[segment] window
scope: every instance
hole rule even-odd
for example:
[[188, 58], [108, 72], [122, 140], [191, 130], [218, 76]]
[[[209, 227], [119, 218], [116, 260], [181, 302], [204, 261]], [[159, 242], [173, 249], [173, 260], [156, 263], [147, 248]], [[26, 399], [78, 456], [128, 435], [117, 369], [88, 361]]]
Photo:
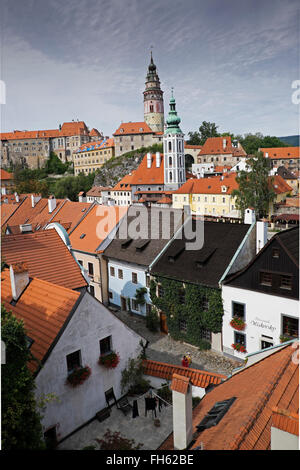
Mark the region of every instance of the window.
[[113, 337], [109, 336], [105, 338], [104, 338], [99, 342], [100, 344], [100, 353], [101, 355], [110, 353], [112, 349], [112, 338]]
[[161, 298], [164, 296], [164, 290], [162, 286], [162, 285], [159, 284], [158, 287], [158, 297]]
[[245, 348], [246, 350], [246, 335], [242, 333], [239, 333], [235, 331], [234, 334], [234, 343], [237, 344], [243, 345]]
[[90, 293], [94, 298], [95, 294], [95, 290], [94, 286], [90, 285], [89, 288]]
[[119, 279], [123, 279], [123, 270], [119, 269], [118, 272], [118, 277]]
[[139, 311], [139, 306], [136, 301], [135, 299], [131, 299], [132, 306], [132, 310]]
[[272, 253], [272, 257], [275, 258], [279, 258], [279, 249], [277, 248], [273, 248]]
[[113, 297], [113, 293], [109, 291], [109, 298], [112, 299]]
[[179, 320], [179, 330], [182, 332], [186, 333], [187, 331], [187, 324], [186, 320]]
[[209, 308], [209, 301], [207, 297], [203, 297], [202, 302], [202, 310], [203, 310], [207, 311]]
[[282, 334], [286, 336], [286, 335], [292, 338], [294, 337], [298, 337], [298, 319], [289, 317], [287, 316], [283, 316], [282, 319]]
[[89, 276], [93, 276], [94, 272], [94, 268], [93, 263], [90, 263], [89, 261], [88, 266], [88, 272]]
[[246, 305], [235, 302], [232, 302], [232, 316], [234, 317], [238, 317], [244, 320], [245, 320], [245, 306]]
[[83, 265], [83, 261], [82, 260], [78, 260], [78, 262], [82, 267]]
[[114, 277], [115, 275], [115, 268], [111, 266], [110, 269], [110, 275]]
[[261, 272], [260, 275], [260, 284], [262, 285], [271, 286], [272, 284], [272, 274], [270, 273], [265, 272]]
[[292, 289], [292, 276], [290, 275], [281, 275], [280, 278], [280, 288], [290, 290]]
[[132, 276], [132, 283], [137, 284], [137, 273], [134, 273], [133, 271]]
[[66, 356], [67, 366], [68, 372], [70, 373], [75, 369], [81, 367], [81, 352], [82, 351], [78, 350]]
[[200, 334], [200, 338], [205, 340], [211, 342], [211, 331], [210, 331], [206, 329], [201, 329]]
[[150, 276], [148, 275], [146, 275], [146, 287], [149, 288], [150, 286]]

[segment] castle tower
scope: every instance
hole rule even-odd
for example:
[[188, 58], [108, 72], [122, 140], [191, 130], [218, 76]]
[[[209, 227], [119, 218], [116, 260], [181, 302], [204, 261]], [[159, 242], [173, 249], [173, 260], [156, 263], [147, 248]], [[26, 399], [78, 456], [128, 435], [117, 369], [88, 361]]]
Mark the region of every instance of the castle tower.
[[178, 189], [186, 180], [184, 149], [184, 135], [179, 126], [181, 120], [176, 111], [176, 104], [172, 90], [172, 95], [170, 101], [170, 108], [167, 120], [167, 126], [165, 130], [163, 138], [164, 154], [164, 181], [165, 189], [174, 190]]
[[160, 81], [156, 70], [156, 66], [153, 61], [152, 52], [151, 53], [151, 57], [150, 64], [148, 68], [148, 72], [146, 78], [144, 96], [144, 120], [154, 132], [163, 132], [164, 128], [164, 111], [163, 96], [163, 92], [160, 87]]

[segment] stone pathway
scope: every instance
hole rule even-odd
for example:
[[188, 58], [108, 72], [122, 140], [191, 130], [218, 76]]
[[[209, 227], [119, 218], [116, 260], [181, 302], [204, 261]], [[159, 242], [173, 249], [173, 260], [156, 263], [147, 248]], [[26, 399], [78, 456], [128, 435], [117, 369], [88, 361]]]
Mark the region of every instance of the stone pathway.
[[192, 361], [191, 368], [199, 369], [226, 375], [230, 375], [233, 369], [241, 365], [240, 361], [235, 361], [213, 351], [200, 351], [197, 347], [178, 341], [173, 340], [169, 335], [165, 335], [159, 332], [155, 333], [149, 331], [146, 326], [144, 318], [122, 311], [113, 311], [124, 323], [150, 342], [146, 350], [147, 358], [152, 360], [181, 365], [181, 361], [184, 354], [191, 353]]

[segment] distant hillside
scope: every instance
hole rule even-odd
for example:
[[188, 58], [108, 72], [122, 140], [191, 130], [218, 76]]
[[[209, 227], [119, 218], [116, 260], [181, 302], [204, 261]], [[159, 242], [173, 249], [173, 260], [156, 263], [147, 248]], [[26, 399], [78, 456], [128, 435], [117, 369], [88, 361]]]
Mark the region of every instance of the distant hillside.
[[300, 146], [300, 136], [298, 135], [292, 135], [294, 136], [289, 136], [279, 137], [279, 139], [290, 146]]
[[156, 151], [160, 151], [162, 154], [163, 148], [162, 144], [155, 144], [149, 147], [137, 149], [133, 151], [128, 152], [118, 157], [113, 158], [107, 161], [96, 174], [94, 181], [94, 186], [104, 186], [113, 187], [126, 175], [137, 168], [147, 152], [155, 153]]

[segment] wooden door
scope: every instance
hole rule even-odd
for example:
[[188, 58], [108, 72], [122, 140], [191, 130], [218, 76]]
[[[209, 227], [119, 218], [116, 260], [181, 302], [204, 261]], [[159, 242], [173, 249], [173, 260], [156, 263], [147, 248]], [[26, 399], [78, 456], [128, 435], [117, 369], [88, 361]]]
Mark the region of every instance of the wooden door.
[[167, 322], [167, 318], [165, 314], [161, 312], [160, 313], [160, 329], [162, 333], [167, 334], [168, 332]]

